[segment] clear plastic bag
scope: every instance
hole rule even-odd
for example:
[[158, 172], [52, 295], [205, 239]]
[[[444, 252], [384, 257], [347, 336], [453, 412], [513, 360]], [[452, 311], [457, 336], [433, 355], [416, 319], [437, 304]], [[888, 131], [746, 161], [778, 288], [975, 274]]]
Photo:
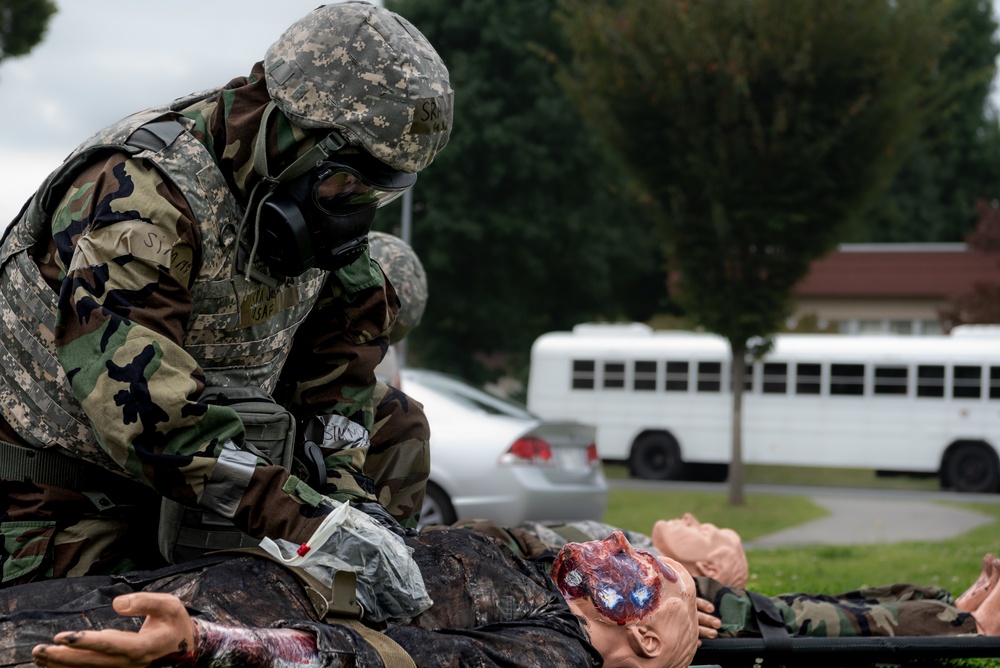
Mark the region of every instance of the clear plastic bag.
[[427, 592], [418, 566], [412, 556], [412, 548], [406, 545], [403, 538], [380, 526], [366, 514], [346, 504], [330, 501], [334, 509], [305, 544], [305, 548], [282, 539], [263, 538], [260, 547], [283, 563], [302, 568], [325, 584], [331, 585], [335, 570], [355, 572], [357, 579], [357, 598], [363, 609], [365, 618], [375, 622], [391, 621], [404, 623], [434, 604]]

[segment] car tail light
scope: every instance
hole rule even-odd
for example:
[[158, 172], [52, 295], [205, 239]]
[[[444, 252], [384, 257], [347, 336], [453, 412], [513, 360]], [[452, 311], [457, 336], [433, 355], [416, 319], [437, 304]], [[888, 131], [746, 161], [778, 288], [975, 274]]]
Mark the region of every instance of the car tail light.
[[587, 448], [587, 462], [589, 466], [595, 467], [599, 465], [600, 461], [596, 444], [592, 442]]
[[507, 451], [500, 458], [500, 464], [509, 464], [524, 463], [542, 465], [550, 465], [554, 464], [551, 446], [545, 440], [535, 437], [523, 437], [516, 440]]

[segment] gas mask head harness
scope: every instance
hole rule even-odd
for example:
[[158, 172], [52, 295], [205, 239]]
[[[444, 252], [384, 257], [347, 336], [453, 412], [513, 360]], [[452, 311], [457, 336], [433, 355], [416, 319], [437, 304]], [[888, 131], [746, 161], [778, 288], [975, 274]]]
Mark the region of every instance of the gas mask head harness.
[[256, 254], [272, 272], [284, 277], [298, 276], [312, 267], [332, 271], [349, 265], [368, 248], [368, 234], [378, 208], [398, 197], [416, 182], [417, 174], [394, 170], [361, 149], [355, 152], [342, 151], [348, 144], [341, 134], [334, 130], [276, 176], [270, 176], [267, 171], [265, 143], [267, 120], [273, 108], [273, 102], [263, 117], [254, 157], [254, 168], [263, 179], [259, 185], [268, 189], [258, 202], [252, 192], [247, 215], [254, 211], [252, 255]]

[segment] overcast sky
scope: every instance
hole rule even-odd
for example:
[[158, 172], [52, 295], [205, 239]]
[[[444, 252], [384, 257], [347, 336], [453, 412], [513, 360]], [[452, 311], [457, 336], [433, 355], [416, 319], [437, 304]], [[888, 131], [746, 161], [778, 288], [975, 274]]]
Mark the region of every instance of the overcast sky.
[[5, 60], [0, 66], [0, 231], [7, 225], [38, 184], [75, 146], [103, 126], [134, 111], [165, 103], [191, 92], [225, 84], [234, 77], [246, 75], [285, 28], [321, 4], [324, 0], [172, 0], [168, 2], [137, 2], [133, 0], [55, 0], [59, 11], [53, 16], [43, 41], [26, 57]]
[[55, 0], [58, 7], [43, 41], [28, 55], [0, 63], [0, 229], [6, 226], [41, 180], [80, 142], [103, 126], [134, 111], [165, 103], [191, 92], [222, 85], [234, 77], [246, 75], [285, 28], [323, 2], [319, 0], [172, 0], [168, 2], [126, 0]]

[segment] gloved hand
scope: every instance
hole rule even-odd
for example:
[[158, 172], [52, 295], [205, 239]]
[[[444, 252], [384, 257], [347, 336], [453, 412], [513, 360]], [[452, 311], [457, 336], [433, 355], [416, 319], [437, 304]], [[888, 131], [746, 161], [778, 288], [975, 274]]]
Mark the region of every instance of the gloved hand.
[[416, 530], [403, 528], [399, 523], [382, 505], [375, 502], [363, 502], [353, 503], [352, 501], [352, 506], [366, 514], [382, 527], [401, 537], [417, 534]]

